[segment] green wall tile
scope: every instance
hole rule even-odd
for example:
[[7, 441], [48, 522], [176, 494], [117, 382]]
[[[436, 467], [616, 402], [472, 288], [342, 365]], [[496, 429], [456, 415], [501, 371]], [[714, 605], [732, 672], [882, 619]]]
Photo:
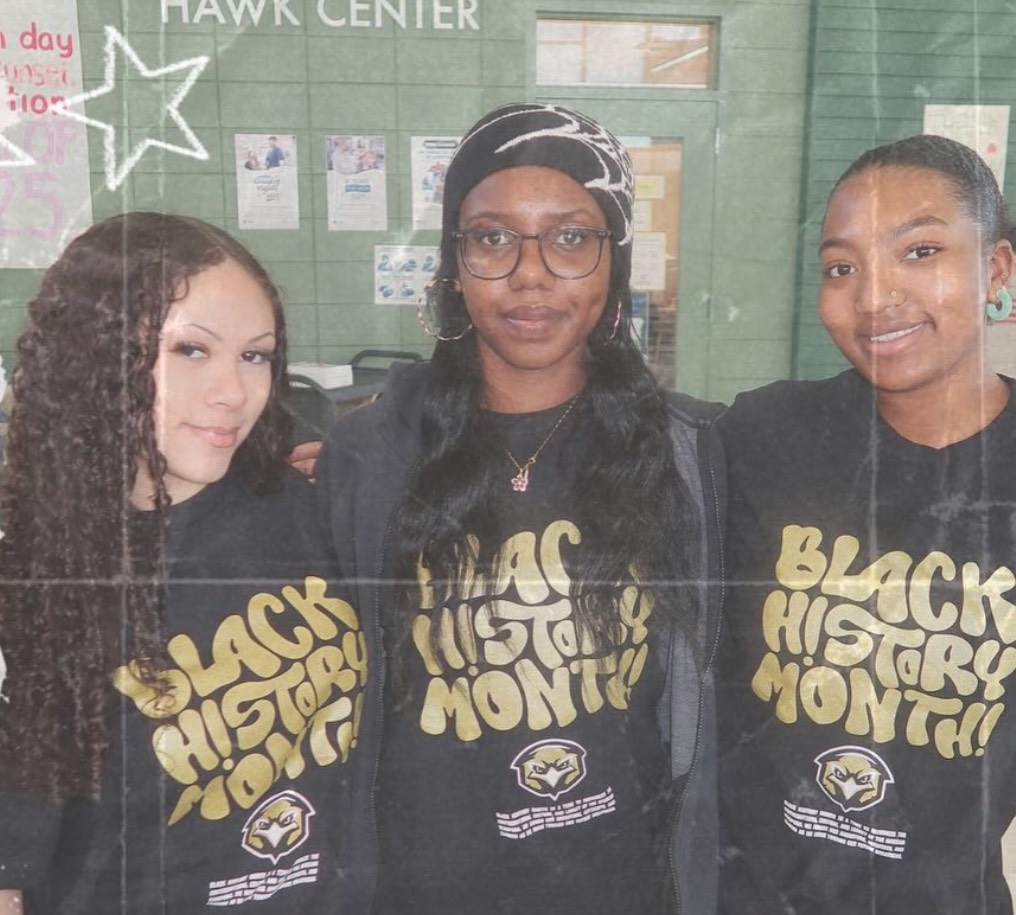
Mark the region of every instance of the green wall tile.
[[474, 80], [471, 86], [437, 86], [406, 84], [400, 86], [397, 91], [399, 124], [402, 129], [410, 129], [422, 134], [453, 135], [460, 133], [479, 118], [485, 111], [482, 104], [482, 88]]
[[[460, 85], [475, 86], [481, 81], [481, 40], [465, 37], [433, 38], [400, 38], [397, 43], [397, 52], [395, 60], [395, 81], [402, 86], [412, 86], [423, 83], [426, 88], [445, 85]], [[453, 66], [441, 66], [447, 62], [453, 62]]]
[[27, 296], [21, 307], [9, 308], [0, 308], [0, 339], [9, 340], [12, 346], [24, 328], [26, 316], [24, 307], [34, 295], [33, 291]]
[[391, 85], [356, 85], [346, 88], [325, 83], [308, 86], [309, 104], [312, 125], [331, 133], [377, 133], [397, 127], [396, 106], [397, 88]]
[[321, 354], [321, 348], [317, 345], [307, 345], [295, 344], [288, 347], [288, 360], [290, 363], [300, 361], [336, 361], [334, 360], [329, 360]]
[[743, 48], [725, 55], [720, 72], [721, 87], [727, 91], [749, 91], [757, 93], [771, 92], [776, 93], [789, 91], [798, 95], [806, 74], [806, 61], [803, 53], [795, 54], [782, 50]]
[[808, 18], [808, 2], [780, 6], [743, 2], [735, 5], [729, 14], [722, 17], [720, 40], [725, 49], [758, 48], [807, 51], [808, 31], [801, 28], [801, 23]]
[[[308, 41], [303, 35], [248, 34], [241, 37], [220, 34], [216, 35], [218, 78], [223, 81], [248, 83], [248, 90], [256, 94], [262, 84], [296, 83], [301, 85], [305, 82], [307, 73]], [[266, 66], [270, 61], [270, 71]]]
[[323, 346], [333, 345], [350, 346], [355, 345], [360, 348], [379, 347], [391, 347], [400, 343], [402, 339], [400, 309], [404, 306], [352, 305], [336, 305], [328, 311], [327, 317], [324, 313], [319, 314], [319, 344]]
[[273, 259], [272, 267], [270, 272], [273, 279], [282, 291], [284, 303], [288, 304], [293, 303], [307, 304], [317, 302], [314, 271], [307, 262], [288, 262]]
[[139, 208], [170, 211], [184, 213], [202, 218], [215, 217], [221, 218], [224, 213], [222, 178], [218, 175], [197, 175], [177, 178], [153, 173], [133, 175], [134, 205]]
[[270, 130], [306, 127], [308, 122], [308, 104], [307, 95], [300, 85], [263, 83], [255, 87], [245, 82], [221, 82], [219, 86], [220, 122], [223, 127], [248, 128], [253, 124], [272, 124]]
[[396, 44], [394, 38], [380, 37], [353, 37], [309, 36], [306, 42], [306, 78], [311, 85], [319, 83], [344, 83], [349, 84], [394, 82]]
[[311, 262], [312, 241], [313, 233], [311, 223], [302, 220], [299, 230], [239, 230], [237, 226], [236, 214], [230, 212], [226, 229], [236, 236], [260, 258], [268, 264], [275, 260], [293, 262]]
[[482, 55], [482, 66], [481, 81], [484, 86], [524, 86], [526, 73], [526, 50], [525, 43], [521, 41], [510, 41], [488, 40], [481, 43]]
[[6, 269], [0, 276], [3, 280], [0, 284], [0, 309], [16, 309], [21, 310], [24, 306], [38, 291], [41, 277], [40, 271], [21, 269]]
[[295, 305], [287, 301], [285, 305], [285, 315], [288, 341], [293, 345], [302, 345], [313, 346], [318, 344], [318, 318], [317, 307], [313, 305]]
[[[329, 305], [366, 305], [374, 302], [373, 268], [371, 263], [365, 262], [358, 265], [340, 262], [318, 262], [315, 271], [319, 302]], [[322, 312], [322, 322], [326, 318]]]

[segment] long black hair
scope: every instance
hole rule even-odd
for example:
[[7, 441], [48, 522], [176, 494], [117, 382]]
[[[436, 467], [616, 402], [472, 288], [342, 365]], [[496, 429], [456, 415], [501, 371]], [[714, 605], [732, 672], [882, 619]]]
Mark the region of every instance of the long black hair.
[[[0, 775], [4, 782], [59, 797], [96, 791], [109, 743], [113, 691], [108, 677], [126, 655], [149, 660], [140, 674], [154, 680], [160, 655], [161, 557], [170, 503], [163, 481], [166, 462], [157, 449], [153, 413], [157, 385], [153, 375], [163, 323], [172, 303], [188, 294], [188, 280], [207, 268], [232, 259], [258, 282], [272, 305], [277, 341], [268, 404], [233, 460], [255, 488], [269, 488], [279, 480], [290, 439], [290, 421], [282, 402], [286, 393], [285, 326], [278, 290], [255, 258], [229, 234], [200, 220], [168, 214], [136, 212], [103, 220], [74, 240], [44, 276], [39, 293], [28, 306], [27, 327], [18, 342], [2, 509], [4, 537], [0, 544], [0, 643], [10, 666], [0, 716]], [[140, 462], [156, 485], [154, 512], [136, 511], [130, 501]]]

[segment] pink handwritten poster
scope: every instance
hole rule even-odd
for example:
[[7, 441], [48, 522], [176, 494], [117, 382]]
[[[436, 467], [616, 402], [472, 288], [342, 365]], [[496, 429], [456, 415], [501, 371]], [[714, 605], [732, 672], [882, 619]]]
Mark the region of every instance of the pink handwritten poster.
[[85, 124], [52, 113], [53, 104], [82, 92], [82, 71], [76, 0], [3, 0], [3, 14], [0, 18], [0, 268], [44, 268], [53, 262], [67, 243], [92, 223], [88, 149]]

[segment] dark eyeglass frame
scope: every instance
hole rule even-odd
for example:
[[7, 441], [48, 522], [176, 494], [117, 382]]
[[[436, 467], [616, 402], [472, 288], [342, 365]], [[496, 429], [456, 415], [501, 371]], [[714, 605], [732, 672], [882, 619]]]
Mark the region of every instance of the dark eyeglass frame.
[[[494, 227], [472, 230], [468, 232], [457, 231], [450, 233], [452, 239], [458, 243], [459, 256], [467, 271], [475, 278], [494, 281], [509, 277], [518, 267], [522, 257], [523, 242], [530, 239], [536, 240], [539, 253], [544, 267], [554, 276], [560, 279], [582, 279], [591, 275], [598, 268], [602, 258], [603, 241], [613, 236], [611, 230], [597, 227], [575, 224], [563, 224], [535, 234], [525, 234], [501, 227]], [[576, 229], [591, 233], [598, 238], [597, 255], [592, 267], [584, 273], [572, 276], [563, 276], [555, 271], [548, 263], [543, 247], [544, 238], [554, 233], [558, 233], [568, 229]], [[482, 275], [475, 272], [470, 266], [465, 254], [466, 238], [491, 231], [498, 231], [514, 236], [518, 242], [515, 248], [516, 255], [510, 269], [495, 276]]]

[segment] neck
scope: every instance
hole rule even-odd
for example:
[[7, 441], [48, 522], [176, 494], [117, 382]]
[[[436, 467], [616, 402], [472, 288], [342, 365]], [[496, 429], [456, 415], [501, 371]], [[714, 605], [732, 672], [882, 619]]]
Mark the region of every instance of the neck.
[[552, 408], [573, 398], [586, 386], [587, 376], [584, 366], [577, 366], [569, 370], [557, 372], [553, 377], [548, 377], [545, 371], [513, 372], [510, 378], [501, 377], [500, 373], [494, 374], [484, 371], [483, 406], [490, 411], [504, 413], [531, 413]]
[[877, 395], [877, 407], [880, 414], [899, 435], [913, 443], [940, 449], [966, 439], [982, 431], [1002, 412], [1009, 400], [1009, 386], [998, 375], [986, 370], [985, 376], [965, 384], [953, 382], [944, 389], [928, 388], [904, 392], [879, 391]]

